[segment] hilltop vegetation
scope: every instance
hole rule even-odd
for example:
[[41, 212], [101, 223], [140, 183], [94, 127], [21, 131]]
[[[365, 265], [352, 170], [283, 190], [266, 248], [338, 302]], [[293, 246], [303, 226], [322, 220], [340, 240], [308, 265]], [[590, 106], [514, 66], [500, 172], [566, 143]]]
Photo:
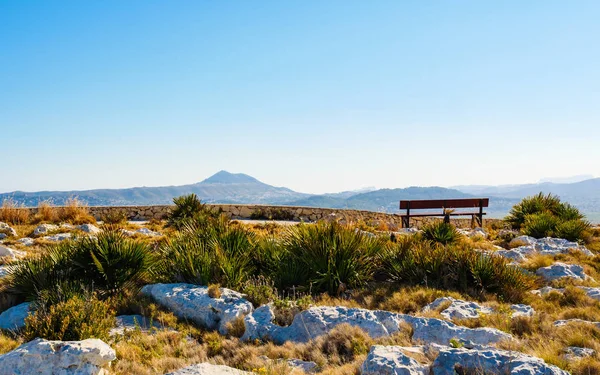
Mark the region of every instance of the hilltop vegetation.
[[[600, 350], [600, 331], [584, 321], [600, 321], [600, 302], [593, 296], [600, 278], [600, 257], [591, 251], [600, 250], [600, 232], [583, 221], [580, 212], [553, 196], [541, 195], [530, 197], [515, 206], [504, 224], [476, 231], [460, 229], [441, 221], [427, 224], [419, 234], [393, 234], [359, 223], [343, 225], [334, 221], [282, 227], [273, 224], [249, 225], [233, 221], [207, 210], [195, 195], [175, 199], [176, 208], [166, 223], [152, 223], [153, 236], [132, 235], [132, 224], [116, 219], [91, 237], [75, 227], [63, 227], [74, 232], [71, 238], [58, 243], [38, 242], [29, 248], [17, 240], [34, 229], [31, 224], [15, 225], [16, 236], [11, 234], [3, 244], [15, 247], [26, 255], [22, 260], [5, 260], [5, 276], [0, 278], [0, 312], [29, 301], [32, 311], [20, 332], [0, 334], [0, 353], [37, 337], [61, 340], [80, 340], [92, 337], [103, 339], [117, 349], [117, 360], [113, 368], [116, 374], [162, 374], [195, 362], [211, 361], [259, 373], [278, 374], [303, 374], [283, 364], [274, 367], [258, 357], [293, 358], [316, 362], [321, 374], [356, 374], [373, 344], [414, 346], [409, 329], [385, 339], [372, 337], [354, 325], [334, 329], [309, 344], [278, 344], [269, 340], [250, 342], [238, 339], [248, 330], [243, 320], [233, 320], [219, 333], [175, 314], [140, 292], [142, 286], [157, 283], [185, 283], [207, 288], [208, 298], [219, 299], [227, 288], [242, 292], [255, 309], [270, 302], [278, 325], [288, 327], [296, 315], [322, 305], [385, 310], [425, 319], [442, 318], [467, 328], [490, 327], [515, 338], [494, 344], [498, 347], [527, 353], [580, 375], [600, 370], [597, 354], [574, 359], [565, 357], [568, 346]], [[565, 223], [576, 222], [586, 226], [572, 239], [578, 242], [552, 247], [534, 245], [520, 246], [519, 241], [536, 241], [520, 235], [538, 227], [539, 215], [551, 215], [557, 223], [548, 234], [555, 235]], [[136, 313], [158, 323], [157, 328], [132, 331], [121, 337], [111, 333], [120, 315]], [[547, 281], [538, 270], [556, 264], [581, 267], [587, 279], [563, 278]], [[478, 306], [469, 319], [447, 316], [455, 301], [470, 300]], [[59, 223], [61, 216], [49, 205], [35, 221]], [[511, 317], [515, 302], [532, 309], [531, 315]], [[555, 325], [555, 320], [582, 319], [565, 327]], [[530, 293], [544, 284], [551, 287], [550, 292]], [[74, 217], [86, 217], [83, 205]], [[527, 255], [515, 262], [514, 253]], [[416, 358], [424, 363], [433, 359]], [[464, 345], [457, 341], [446, 345]]]

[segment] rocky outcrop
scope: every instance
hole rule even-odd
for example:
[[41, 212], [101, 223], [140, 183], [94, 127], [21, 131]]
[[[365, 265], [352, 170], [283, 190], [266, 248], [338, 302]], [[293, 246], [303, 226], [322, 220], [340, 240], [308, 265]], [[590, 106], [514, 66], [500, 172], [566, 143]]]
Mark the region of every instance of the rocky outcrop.
[[582, 266], [574, 264], [566, 264], [561, 262], [557, 262], [550, 266], [539, 268], [536, 272], [537, 275], [543, 277], [546, 281], [550, 281], [557, 280], [563, 278], [570, 278], [582, 281], [591, 278], [585, 274]]
[[511, 336], [498, 330], [490, 328], [468, 329], [440, 319], [424, 318], [378, 310], [372, 310], [353, 308], [324, 306], [314, 307], [301, 312], [295, 316], [291, 325], [287, 327], [278, 326], [273, 323], [275, 315], [271, 305], [263, 305], [244, 319], [246, 331], [241, 340], [267, 339], [281, 344], [286, 341], [299, 342], [307, 342], [315, 338], [326, 334], [338, 325], [346, 323], [361, 328], [374, 338], [387, 336], [402, 330], [402, 325], [407, 324], [411, 326], [413, 331], [413, 340], [423, 342], [447, 345], [451, 339], [462, 339], [476, 344], [485, 345], [512, 338]]
[[31, 304], [28, 302], [26, 302], [10, 308], [6, 310], [0, 314], [0, 329], [5, 330], [12, 331], [22, 329], [25, 325], [25, 318], [29, 315], [30, 311]]
[[442, 306], [447, 306], [440, 313], [443, 317], [450, 320], [457, 319], [472, 319], [480, 317], [480, 314], [489, 314], [494, 311], [490, 308], [486, 307], [473, 302], [458, 300], [451, 297], [441, 297], [424, 307], [423, 311], [425, 312], [439, 309]]
[[371, 347], [370, 351], [365, 361], [362, 366], [361, 371], [361, 375], [429, 375], [429, 366], [423, 365], [418, 362], [414, 359], [406, 355], [400, 347], [394, 346], [386, 346], [376, 345]]
[[584, 246], [578, 244], [564, 239], [547, 237], [545, 238], [538, 239], [528, 236], [520, 236], [513, 239], [508, 245], [513, 249], [507, 250], [501, 250], [495, 253], [495, 254], [520, 262], [535, 254], [548, 255], [554, 256], [560, 254], [566, 254], [574, 250], [579, 251], [588, 256], [593, 256], [593, 253]]
[[97, 339], [89, 339], [81, 341], [64, 342], [60, 341], [49, 341], [42, 339], [37, 339], [24, 344], [12, 351], [0, 356], [0, 375], [27, 375], [31, 374], [42, 375], [107, 375], [110, 362], [116, 359], [116, 352], [102, 341]]
[[125, 235], [129, 237], [132, 237], [136, 235], [140, 235], [150, 237], [156, 237], [161, 236], [161, 233], [152, 231], [150, 229], [146, 228], [140, 228], [140, 229], [133, 231], [122, 229], [121, 228], [121, 232]]
[[244, 375], [246, 374], [251, 375], [252, 373], [239, 370], [230, 367], [219, 365], [215, 365], [207, 363], [201, 363], [184, 368], [170, 373], [165, 375]]
[[190, 320], [203, 327], [210, 329], [218, 329], [219, 333], [226, 334], [228, 331], [228, 324], [237, 318], [241, 318], [253, 311], [253, 305], [243, 298], [242, 294], [225, 288], [220, 288], [221, 297], [213, 298], [209, 296], [207, 287], [200, 286], [189, 284], [151, 284], [142, 288], [142, 294], [147, 295], [174, 313], [178, 317]]
[[[443, 317], [449, 320], [462, 319], [473, 319], [478, 318], [483, 314], [489, 314], [494, 313], [494, 309], [479, 304], [475, 302], [460, 300], [450, 297], [441, 297], [424, 307], [423, 311], [425, 312], [440, 309], [438, 308], [445, 307], [440, 313]], [[517, 305], [511, 305], [512, 317], [523, 316], [532, 316], [534, 312], [533, 308], [528, 305], [521, 304]]]
[[474, 350], [462, 348], [444, 348], [439, 351], [439, 355], [432, 364], [431, 369], [433, 375], [443, 375], [459, 373], [467, 374], [470, 373], [477, 373], [503, 375], [507, 374], [522, 375], [532, 375], [536, 374], [551, 375], [569, 375], [569, 373], [560, 369], [555, 366], [546, 364], [542, 359], [530, 356], [517, 352], [508, 351], [493, 349], [488, 349]]

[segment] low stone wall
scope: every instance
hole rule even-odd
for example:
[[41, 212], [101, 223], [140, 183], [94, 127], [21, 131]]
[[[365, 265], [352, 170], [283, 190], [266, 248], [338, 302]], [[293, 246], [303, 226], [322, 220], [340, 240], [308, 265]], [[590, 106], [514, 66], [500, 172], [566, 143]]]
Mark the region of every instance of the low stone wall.
[[[371, 226], [394, 230], [402, 227], [400, 214], [393, 214], [369, 211], [358, 210], [287, 206], [228, 204], [208, 204], [207, 206], [216, 211], [226, 215], [233, 219], [248, 219], [315, 222], [321, 220], [334, 220], [344, 223], [357, 223], [362, 222]], [[160, 220], [165, 219], [174, 205], [153, 205], [151, 206], [92, 206], [88, 207], [90, 214], [98, 220], [113, 214], [122, 213], [130, 220], [150, 220], [155, 219]], [[418, 228], [432, 219], [428, 218], [411, 218], [411, 226]], [[460, 227], [469, 227], [471, 219], [451, 219], [453, 223]], [[37, 208], [27, 208], [31, 215], [35, 215]]]

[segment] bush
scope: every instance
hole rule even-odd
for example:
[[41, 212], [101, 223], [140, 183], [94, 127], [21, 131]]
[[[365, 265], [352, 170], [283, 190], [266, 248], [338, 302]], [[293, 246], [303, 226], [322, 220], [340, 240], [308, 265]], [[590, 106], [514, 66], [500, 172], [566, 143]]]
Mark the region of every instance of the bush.
[[552, 236], [559, 222], [558, 218], [547, 212], [542, 213], [534, 214], [527, 215], [522, 229], [523, 233], [529, 236], [536, 238], [540, 238]]
[[287, 255], [295, 267], [304, 268], [307, 277], [306, 281], [310, 286], [312, 292], [327, 292], [332, 295], [339, 294], [347, 289], [362, 286], [372, 279], [377, 266], [375, 255], [383, 249], [385, 243], [380, 239], [366, 236], [363, 232], [354, 230], [334, 222], [330, 223], [321, 222], [316, 224], [302, 224], [288, 228], [285, 233], [282, 242], [287, 251]]
[[177, 229], [181, 229], [188, 223], [196, 219], [196, 220], [216, 217], [217, 215], [204, 204], [201, 201], [193, 192], [192, 194], [177, 197], [173, 199], [175, 206], [169, 214], [167, 220], [167, 225]]
[[264, 209], [260, 208], [255, 210], [254, 210], [250, 216], [250, 219], [257, 220], [275, 220], [290, 221], [294, 219], [294, 214], [288, 210], [281, 208], [266, 208]]
[[68, 300], [49, 305], [38, 303], [36, 312], [26, 318], [24, 335], [27, 341], [32, 340], [38, 337], [50, 340], [77, 341], [92, 338], [108, 340], [110, 329], [114, 327], [115, 321], [115, 313], [108, 302], [99, 300], [94, 296], [74, 296]]
[[523, 233], [531, 236], [537, 238], [552, 236], [563, 238], [573, 241], [583, 240], [585, 237], [585, 233], [590, 227], [590, 223], [584, 220], [584, 215], [575, 207], [565, 202], [561, 202], [559, 198], [550, 194], [546, 195], [539, 193], [537, 195], [525, 198], [511, 209], [510, 213], [504, 220], [514, 229], [520, 229]]
[[58, 212], [56, 207], [52, 204], [50, 200], [47, 200], [39, 202], [36, 213], [33, 220], [37, 223], [41, 222], [45, 222], [52, 223], [58, 221]]
[[28, 223], [29, 217], [29, 211], [22, 205], [17, 204], [17, 202], [10, 198], [4, 200], [0, 209], [0, 221], [6, 222], [10, 224], [20, 225]]
[[534, 276], [519, 268], [508, 265], [508, 261], [501, 257], [493, 256], [458, 245], [446, 246], [436, 243], [411, 240], [404, 240], [393, 246], [388, 247], [381, 257], [384, 269], [390, 279], [414, 285], [422, 285], [429, 287], [454, 290], [480, 297], [486, 293], [494, 293], [508, 300], [518, 300], [522, 294], [533, 287], [535, 282]]
[[424, 239], [438, 243], [445, 244], [449, 244], [457, 242], [461, 235], [452, 224], [441, 221], [437, 221], [430, 224], [425, 225], [422, 229], [422, 235]]
[[103, 223], [104, 224], [108, 224], [112, 225], [117, 224], [121, 224], [126, 222], [128, 218], [127, 213], [123, 210], [118, 210], [110, 209], [110, 210], [100, 218]]
[[68, 222], [74, 224], [78, 224], [95, 223], [96, 221], [94, 217], [90, 215], [87, 205], [82, 202], [76, 198], [73, 197], [66, 200], [64, 206], [58, 209], [59, 220], [64, 222]]
[[161, 274], [164, 279], [171, 281], [193, 283], [204, 285], [211, 283], [217, 283], [230, 288], [241, 287], [253, 271], [252, 261], [255, 248], [255, 235], [242, 227], [234, 225], [222, 217], [218, 219], [211, 219], [207, 221], [203, 219], [186, 221], [179, 234], [172, 239], [167, 241], [160, 249], [164, 260], [161, 269]]
[[111, 296], [126, 290], [135, 290], [147, 278], [153, 267], [155, 261], [146, 244], [125, 237], [120, 232], [109, 231], [100, 233], [96, 239], [90, 237], [74, 241], [67, 241], [53, 246], [45, 253], [39, 256], [22, 260], [9, 266], [8, 289], [11, 293], [18, 295], [30, 300], [36, 299], [40, 292], [52, 290], [59, 286], [68, 283], [79, 283], [93, 286], [100, 296]]

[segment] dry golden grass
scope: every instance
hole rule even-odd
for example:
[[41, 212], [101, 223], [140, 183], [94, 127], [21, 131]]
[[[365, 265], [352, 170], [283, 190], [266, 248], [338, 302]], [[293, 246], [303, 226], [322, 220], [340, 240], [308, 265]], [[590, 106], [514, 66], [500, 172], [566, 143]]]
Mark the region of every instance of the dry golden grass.
[[76, 224], [97, 223], [94, 217], [90, 215], [89, 210], [86, 204], [74, 197], [66, 200], [65, 205], [58, 209], [58, 214], [59, 220], [63, 222], [67, 222], [72, 224]]
[[32, 223], [53, 223], [59, 221], [59, 214], [57, 209], [50, 201], [46, 200], [39, 203], [35, 214], [32, 220]]
[[12, 224], [18, 225], [27, 223], [29, 219], [29, 210], [25, 209], [23, 205], [18, 205], [13, 199], [9, 198], [4, 200], [0, 209], [0, 221]]
[[22, 340], [21, 339], [17, 339], [4, 335], [0, 332], [0, 354], [3, 354], [8, 352], [16, 348], [17, 347], [22, 344]]

